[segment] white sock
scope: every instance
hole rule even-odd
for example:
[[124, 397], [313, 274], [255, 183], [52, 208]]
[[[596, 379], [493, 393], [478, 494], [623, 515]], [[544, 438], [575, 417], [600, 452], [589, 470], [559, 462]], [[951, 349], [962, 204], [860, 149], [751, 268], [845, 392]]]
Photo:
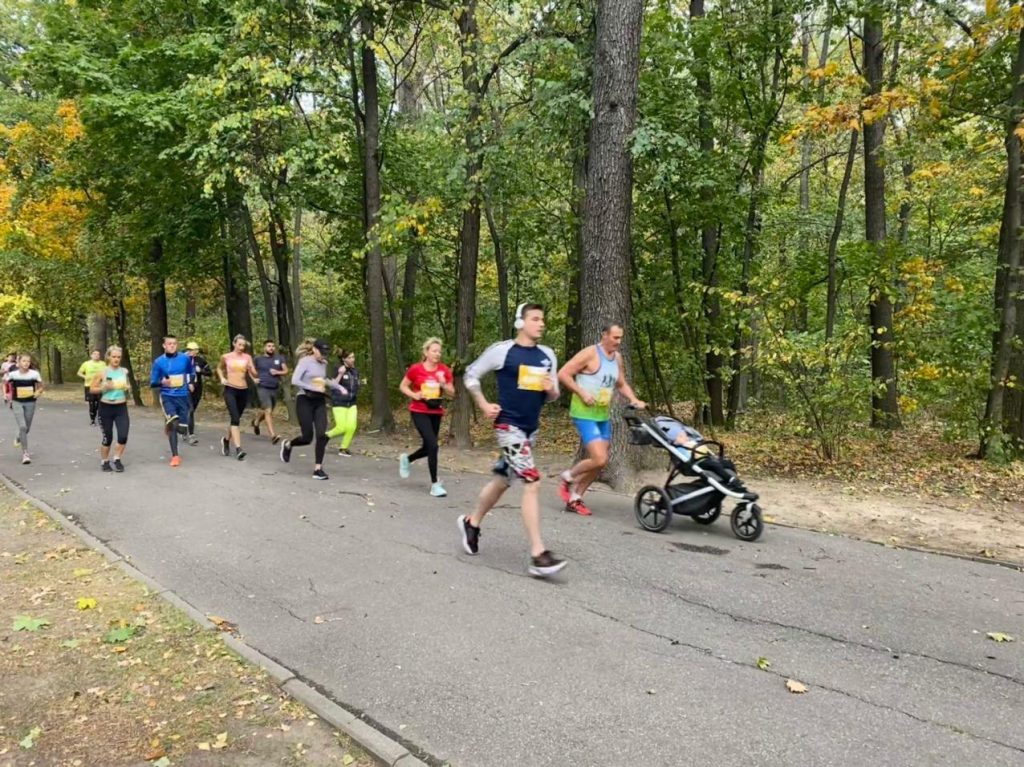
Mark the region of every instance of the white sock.
[[578, 493], [574, 491], [570, 493], [570, 503], [577, 500], [581, 500], [582, 496]]
[[570, 470], [566, 470], [561, 473], [561, 477], [565, 482], [569, 483], [573, 482], [573, 476]]

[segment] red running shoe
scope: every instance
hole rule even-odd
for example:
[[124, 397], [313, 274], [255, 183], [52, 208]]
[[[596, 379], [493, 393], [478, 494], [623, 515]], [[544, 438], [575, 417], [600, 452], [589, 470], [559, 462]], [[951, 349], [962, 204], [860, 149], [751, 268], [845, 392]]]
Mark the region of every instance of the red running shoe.
[[571, 488], [570, 483], [560, 476], [559, 479], [559, 494], [562, 501], [567, 504], [569, 503], [571, 495]]
[[582, 498], [567, 502], [565, 509], [566, 511], [577, 514], [581, 516], [591, 516], [592, 514], [591, 510], [584, 504]]

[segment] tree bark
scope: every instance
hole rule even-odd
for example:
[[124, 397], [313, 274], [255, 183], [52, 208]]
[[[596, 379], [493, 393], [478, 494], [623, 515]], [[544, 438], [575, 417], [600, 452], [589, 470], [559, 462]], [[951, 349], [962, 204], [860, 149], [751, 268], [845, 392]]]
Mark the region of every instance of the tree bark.
[[825, 341], [830, 341], [834, 336], [838, 299], [838, 263], [837, 259], [838, 247], [842, 231], [848, 192], [856, 159], [859, 135], [859, 131], [853, 130], [851, 134], [845, 169], [839, 192], [836, 215], [828, 246], [827, 257], [827, 283]]
[[[989, 388], [978, 455], [985, 457], [1008, 436], [1014, 439], [1011, 450], [1018, 453], [1021, 446], [1021, 391], [1018, 384], [1012, 387], [1008, 385], [1020, 317], [1019, 295], [1021, 287], [1022, 163], [1021, 139], [1016, 132], [1024, 115], [1024, 29], [1018, 35], [1017, 53], [1012, 68], [1012, 89], [1005, 126], [1006, 182], [999, 242], [994, 301], [998, 322], [993, 338]], [[1007, 423], [1005, 409], [1017, 416]]]
[[381, 203], [379, 148], [379, 99], [376, 55], [371, 44], [375, 33], [372, 7], [364, 4], [360, 17], [362, 38], [361, 63], [363, 94], [363, 163], [365, 234], [367, 241], [366, 269], [367, 307], [370, 327], [371, 397], [372, 407], [370, 429], [390, 432], [394, 430], [394, 421], [390, 406], [384, 306], [384, 276], [381, 249], [375, 228], [379, 218]]
[[60, 349], [55, 345], [52, 350], [52, 361], [51, 380], [53, 384], [60, 385], [64, 384], [62, 361], [62, 355]]
[[[584, 338], [597, 338], [603, 325], [609, 322], [621, 322], [626, 332], [621, 351], [626, 377], [630, 376], [632, 343], [631, 238], [633, 165], [629, 141], [636, 124], [640, 44], [644, 9], [643, 0], [603, 0], [598, 7], [593, 75], [593, 118], [590, 128], [586, 193], [582, 232], [583, 247], [580, 269], [582, 334]], [[611, 459], [602, 478], [614, 487], [622, 486], [630, 469], [635, 465], [637, 449], [628, 445], [623, 428], [613, 432]]]
[[130, 340], [128, 330], [128, 314], [123, 299], [118, 299], [116, 306], [115, 321], [115, 326], [118, 342], [122, 349], [122, 364], [128, 372], [128, 377], [133, 401], [135, 405], [140, 407], [144, 405], [138, 379], [131, 362], [130, 347]]
[[291, 285], [293, 298], [294, 313], [294, 333], [297, 338], [301, 338], [305, 336], [301, 280], [302, 228], [302, 222], [303, 212], [301, 206], [296, 205], [293, 216], [292, 259]]
[[96, 348], [104, 354], [109, 345], [108, 338], [108, 318], [103, 312], [93, 312], [88, 315], [87, 325], [88, 329], [87, 353]]
[[[148, 324], [151, 348], [151, 359], [155, 359], [163, 354], [163, 339], [168, 333], [167, 303], [165, 282], [163, 274], [163, 246], [161, 238], [155, 238], [150, 242], [148, 285]], [[159, 405], [158, 395], [153, 394], [153, 406]]]
[[[871, 426], [878, 428], [899, 428], [900, 420], [893, 350], [893, 307], [889, 293], [886, 209], [885, 165], [883, 156], [886, 121], [883, 117], [865, 121], [864, 133], [865, 177], [864, 181], [866, 241], [875, 252], [878, 263], [870, 289], [869, 320], [871, 335], [870, 364], [873, 384]], [[884, 51], [881, 0], [870, 0], [866, 7], [863, 22], [863, 70], [867, 83], [865, 105], [874, 104], [884, 87]]]
[[485, 204], [485, 211], [488, 228], [494, 251], [499, 301], [499, 312], [502, 338], [511, 338], [508, 274], [506, 261], [502, 245], [501, 236], [496, 223], [491, 203], [488, 199]]
[[410, 236], [410, 242], [403, 273], [403, 288], [401, 304], [401, 337], [403, 345], [403, 355], [406, 360], [415, 359], [414, 339], [415, 323], [415, 300], [418, 271], [423, 249], [422, 241], [414, 231]]
[[268, 273], [260, 245], [255, 233], [251, 212], [247, 205], [243, 202], [236, 206], [233, 218], [237, 227], [240, 231], [235, 233], [235, 236], [247, 242], [256, 267], [263, 305], [263, 309], [266, 332], [266, 337], [274, 339], [283, 344], [288, 344], [289, 339], [280, 337], [277, 330], [275, 309], [273, 295], [273, 286]]

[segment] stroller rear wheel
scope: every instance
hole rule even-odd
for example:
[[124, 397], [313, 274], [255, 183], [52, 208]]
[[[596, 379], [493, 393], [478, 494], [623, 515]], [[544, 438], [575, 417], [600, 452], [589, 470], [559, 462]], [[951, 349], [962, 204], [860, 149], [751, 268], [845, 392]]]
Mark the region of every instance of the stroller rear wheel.
[[731, 516], [731, 527], [735, 536], [743, 541], [750, 542], [757, 540], [762, 533], [764, 528], [761, 511], [758, 505], [752, 502], [737, 504]]
[[720, 502], [718, 505], [698, 514], [693, 515], [694, 522], [704, 525], [709, 525], [716, 521], [720, 515], [722, 510], [722, 506]]
[[653, 532], [661, 532], [665, 530], [671, 519], [672, 514], [669, 495], [663, 488], [651, 484], [640, 489], [635, 498], [635, 515], [638, 522], [644, 529]]

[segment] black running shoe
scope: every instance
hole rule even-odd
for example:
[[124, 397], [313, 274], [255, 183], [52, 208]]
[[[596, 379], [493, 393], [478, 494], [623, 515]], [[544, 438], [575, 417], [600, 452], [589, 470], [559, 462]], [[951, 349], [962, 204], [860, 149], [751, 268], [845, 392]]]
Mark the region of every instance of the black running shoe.
[[274, 445], [278, 444], [281, 439], [281, 436], [274, 434], [271, 439], [271, 443]]
[[458, 524], [462, 539], [463, 548], [469, 555], [476, 555], [478, 552], [478, 544], [481, 533], [480, 528], [471, 525], [468, 516], [464, 515], [458, 517]]
[[352, 456], [352, 453], [347, 449], [343, 448], [339, 448], [338, 454], [339, 456], [350, 457]]
[[236, 449], [236, 459], [239, 461], [243, 461], [247, 455], [246, 452], [240, 449]]
[[221, 451], [223, 456], [229, 456], [230, 452], [230, 440], [226, 437], [221, 437]]
[[328, 475], [321, 469], [315, 469], [312, 475], [313, 479], [318, 480], [325, 480], [329, 479]]
[[101, 470], [104, 472], [112, 472], [113, 470], [109, 461], [102, 461], [101, 464]]
[[119, 473], [124, 472], [125, 468], [123, 464], [119, 459], [115, 458], [113, 461], [113, 467], [114, 471]]
[[290, 460], [292, 448], [291, 447], [290, 441], [286, 440], [281, 443], [280, 454], [280, 459], [287, 464]]
[[531, 563], [528, 569], [530, 574], [539, 577], [547, 577], [555, 574], [564, 568], [567, 563], [563, 560], [558, 559], [550, 551], [546, 550], [536, 557], [531, 557]]
[[255, 435], [259, 437], [261, 433], [259, 423], [254, 419], [252, 422], [252, 427]]

